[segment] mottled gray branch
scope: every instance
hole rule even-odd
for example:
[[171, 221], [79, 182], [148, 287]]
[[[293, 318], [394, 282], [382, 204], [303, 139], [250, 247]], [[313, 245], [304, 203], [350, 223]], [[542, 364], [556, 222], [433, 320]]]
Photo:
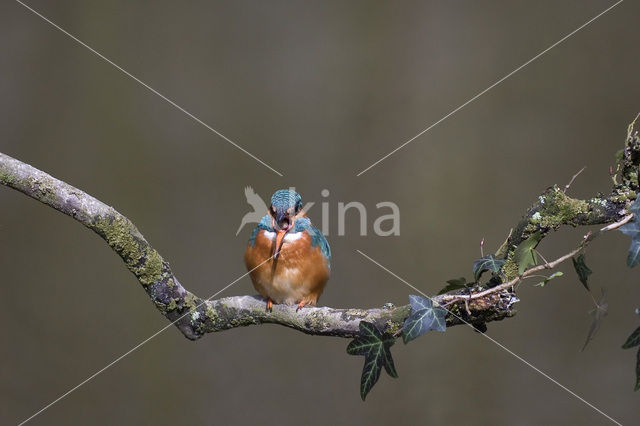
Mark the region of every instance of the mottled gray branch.
[[504, 244], [496, 253], [497, 257], [505, 259], [506, 263], [502, 270], [503, 274], [494, 276], [490, 285], [498, 285], [512, 280], [518, 276], [518, 269], [513, 258], [515, 250], [519, 244], [533, 234], [539, 232], [543, 238], [563, 225], [578, 226], [603, 225], [621, 221], [628, 213], [629, 206], [636, 198], [639, 188], [638, 179], [640, 159], [640, 140], [636, 126], [637, 117], [629, 126], [624, 148], [616, 154], [616, 169], [611, 169], [611, 176], [614, 185], [609, 195], [597, 194], [589, 199], [583, 200], [572, 198], [565, 193], [568, 186], [562, 189], [557, 184], [544, 191], [512, 230]]
[[[147, 241], [132, 222], [113, 208], [80, 190], [37, 169], [16, 159], [0, 153], [0, 183], [23, 193], [73, 218], [100, 235], [121, 258], [140, 283], [160, 312], [175, 325], [188, 339], [196, 339], [207, 333], [256, 324], [270, 323], [283, 325], [309, 334], [345, 337], [354, 337], [358, 332], [359, 321], [365, 320], [376, 324], [381, 331], [395, 333], [400, 329], [410, 310], [408, 305], [397, 307], [390, 305], [373, 309], [337, 309], [326, 307], [309, 307], [296, 311], [295, 306], [275, 305], [272, 312], [266, 312], [264, 300], [257, 296], [229, 297], [211, 301], [198, 297], [185, 289], [174, 274], [169, 265]], [[493, 295], [489, 298], [476, 301], [471, 305], [469, 313], [464, 312], [465, 320], [474, 323], [481, 323], [498, 320], [512, 315], [511, 305], [518, 299], [506, 292], [501, 295]], [[447, 320], [449, 325], [460, 324], [459, 320], [451, 316]]]
[[[296, 306], [275, 305], [272, 312], [266, 312], [264, 300], [258, 296], [241, 296], [210, 300], [200, 298], [185, 289], [174, 274], [169, 265], [147, 241], [132, 222], [113, 208], [80, 190], [12, 157], [0, 153], [0, 183], [23, 193], [73, 218], [102, 237], [121, 258], [140, 283], [158, 310], [188, 338], [194, 340], [208, 333], [244, 326], [269, 323], [282, 325], [309, 334], [351, 338], [358, 334], [359, 323], [364, 320], [375, 324], [381, 332], [396, 334], [411, 311], [408, 305], [396, 307], [390, 304], [375, 309], [338, 309], [326, 307], [306, 307], [296, 312]], [[625, 147], [620, 156], [615, 185], [608, 197], [600, 195], [588, 200], [578, 200], [570, 197], [557, 187], [550, 188], [542, 194], [515, 228], [497, 255], [508, 260], [501, 274], [497, 274], [487, 285], [497, 285], [517, 277], [517, 267], [511, 257], [517, 244], [529, 235], [538, 231], [545, 235], [563, 225], [575, 226], [612, 223], [622, 219], [630, 202], [635, 199], [638, 188], [638, 165], [640, 161], [640, 141], [635, 130], [631, 128]], [[485, 288], [477, 285], [473, 288], [434, 297], [436, 303], [451, 301], [451, 294], [474, 294], [484, 291], [483, 296], [448, 304], [447, 327], [468, 322], [483, 331], [487, 322], [500, 320], [515, 315], [513, 304], [518, 301], [512, 289], [503, 287], [487, 293]]]

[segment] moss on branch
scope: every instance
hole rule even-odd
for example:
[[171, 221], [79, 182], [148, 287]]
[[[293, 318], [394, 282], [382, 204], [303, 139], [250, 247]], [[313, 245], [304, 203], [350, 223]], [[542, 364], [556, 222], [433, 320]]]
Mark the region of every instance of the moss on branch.
[[[374, 323], [382, 333], [397, 334], [411, 311], [409, 305], [396, 307], [390, 304], [375, 309], [336, 309], [328, 307], [306, 307], [298, 312], [294, 306], [275, 305], [272, 312], [266, 312], [264, 300], [257, 296], [241, 296], [210, 300], [202, 299], [186, 290], [180, 283], [165, 260], [148, 242], [133, 223], [114, 209], [80, 190], [16, 159], [0, 153], [0, 183], [23, 193], [73, 218], [101, 236], [120, 257], [142, 286], [158, 310], [188, 338], [194, 340], [207, 333], [245, 326], [270, 323], [282, 325], [309, 334], [352, 338], [358, 334], [360, 320]], [[489, 284], [495, 286], [518, 277], [518, 267], [513, 259], [515, 248], [531, 234], [540, 233], [542, 237], [564, 225], [578, 226], [607, 224], [618, 221], [627, 213], [626, 209], [635, 198], [638, 190], [638, 165], [640, 161], [640, 141], [634, 122], [629, 129], [624, 149], [620, 152], [612, 192], [606, 196], [599, 194], [588, 200], [573, 199], [557, 186], [550, 187], [540, 195], [513, 230], [497, 256], [506, 259], [500, 274], [496, 274]], [[433, 297], [434, 302], [439, 303], [453, 295], [465, 293], [467, 302], [456, 301], [448, 305], [447, 326], [468, 323], [483, 331], [486, 323], [510, 317], [516, 313], [512, 306], [518, 301], [512, 289], [500, 288], [500, 291], [486, 292], [486, 287], [476, 287]], [[478, 297], [468, 298], [475, 293]]]
[[[206, 333], [226, 330], [237, 327], [268, 323], [283, 325], [308, 334], [345, 337], [354, 337], [358, 332], [359, 322], [363, 320], [374, 323], [382, 332], [397, 333], [410, 312], [409, 304], [398, 307], [392, 306], [370, 309], [353, 308], [349, 309], [337, 309], [326, 307], [307, 307], [297, 312], [293, 306], [276, 305], [271, 313], [266, 311], [264, 300], [257, 296], [246, 296], [230, 297], [211, 301], [202, 299], [184, 289], [163, 257], [151, 246], [133, 223], [114, 209], [80, 190], [16, 159], [0, 153], [0, 183], [23, 193], [75, 219], [101, 236], [120, 257], [145, 290], [158, 310], [178, 328], [188, 339], [197, 339]], [[468, 318], [473, 322], [480, 323], [498, 320], [514, 315], [511, 304], [478, 303], [472, 305]], [[461, 322], [449, 315], [447, 325], [455, 325]]]

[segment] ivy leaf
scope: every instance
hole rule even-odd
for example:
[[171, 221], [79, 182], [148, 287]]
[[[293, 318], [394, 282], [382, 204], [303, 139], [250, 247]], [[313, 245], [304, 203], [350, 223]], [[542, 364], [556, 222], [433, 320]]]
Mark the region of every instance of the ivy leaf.
[[634, 390], [634, 391], [638, 391], [640, 388], [640, 348], [637, 353], [636, 375], [636, 384]]
[[[628, 338], [626, 342], [622, 346], [623, 349], [628, 349], [632, 348], [636, 346], [640, 346], [640, 327], [638, 327]], [[637, 352], [636, 375], [636, 382], [635, 386], [634, 391], [638, 391], [640, 388], [640, 347]]]
[[[632, 267], [640, 263], [640, 224], [637, 219], [636, 214], [634, 211], [634, 217], [632, 221], [620, 227], [619, 230], [626, 235], [628, 235], [632, 238], [631, 243], [628, 253], [627, 262], [628, 267]], [[634, 207], [637, 203], [637, 200], [633, 205]]]
[[635, 201], [632, 204], [629, 209], [629, 212], [634, 214], [634, 216], [637, 216], [640, 212], [640, 197], [637, 197]]
[[472, 283], [467, 283], [465, 277], [461, 277], [457, 279], [453, 279], [446, 281], [448, 285], [443, 288], [438, 294], [438, 295], [446, 293], [451, 291], [456, 290], [463, 288], [465, 288]]
[[631, 237], [632, 239], [636, 239], [640, 233], [640, 227], [638, 222], [637, 222], [635, 217], [634, 216], [633, 220], [625, 224], [619, 228], [620, 232]]
[[559, 271], [557, 271], [543, 280], [543, 281], [535, 285], [538, 286], [543, 287], [551, 280], [557, 277], [563, 276], [563, 272]]
[[363, 402], [369, 392], [378, 380], [383, 367], [390, 376], [396, 378], [398, 377], [391, 354], [390, 348], [395, 342], [393, 336], [380, 333], [374, 324], [366, 321], [360, 321], [359, 326], [360, 334], [347, 346], [347, 353], [351, 355], [363, 355], [365, 359], [361, 380], [360, 394]]
[[597, 304], [596, 308], [589, 313], [593, 316], [593, 320], [591, 325], [585, 342], [581, 350], [584, 351], [591, 340], [592, 340], [599, 329], [604, 318], [608, 312], [608, 304], [605, 299], [605, 292], [603, 288], [601, 297]]
[[430, 330], [434, 330], [444, 332], [446, 329], [446, 322], [445, 318], [448, 311], [444, 308], [437, 306], [434, 307], [431, 299], [425, 298], [420, 296], [410, 295], [409, 297], [411, 308], [411, 312], [409, 316], [405, 321], [403, 325], [402, 332], [403, 340], [405, 344]]
[[633, 239], [628, 252], [627, 263], [628, 267], [633, 267], [640, 263], [640, 239]]
[[626, 342], [623, 344], [622, 348], [625, 349], [629, 349], [634, 347], [640, 345], [640, 327], [638, 327], [628, 338]]
[[477, 281], [480, 277], [484, 271], [491, 271], [495, 273], [499, 272], [502, 267], [506, 261], [503, 259], [497, 259], [492, 253], [481, 258], [476, 260], [473, 265], [473, 269], [474, 279]]
[[629, 209], [629, 212], [634, 214], [633, 220], [630, 222], [620, 227], [619, 230], [623, 233], [630, 236], [632, 240], [628, 253], [627, 264], [629, 267], [633, 267], [640, 263], [640, 223], [637, 218], [640, 214], [640, 197], [638, 197]]
[[[622, 346], [623, 349], [628, 349], [632, 348], [636, 346], [640, 346], [640, 327], [638, 327], [628, 338]], [[636, 375], [636, 383], [633, 391], [638, 391], [640, 388], [640, 347], [637, 352]], [[635, 311], [636, 314], [640, 315], [640, 308], [636, 308]]]
[[542, 234], [538, 231], [530, 236], [524, 241], [520, 243], [514, 252], [514, 260], [518, 266], [518, 272], [521, 276], [525, 270], [530, 266], [533, 266], [537, 264], [537, 256], [534, 250], [542, 238]]
[[572, 258], [573, 264], [580, 281], [586, 289], [587, 291], [591, 291], [588, 284], [588, 277], [592, 274], [592, 270], [585, 264], [585, 257], [584, 253], [582, 253], [576, 257]]

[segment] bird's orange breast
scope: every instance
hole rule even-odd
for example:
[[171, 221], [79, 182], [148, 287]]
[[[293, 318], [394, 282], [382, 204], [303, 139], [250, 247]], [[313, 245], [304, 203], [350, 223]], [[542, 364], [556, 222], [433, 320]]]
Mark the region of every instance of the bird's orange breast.
[[268, 298], [277, 303], [296, 304], [303, 302], [314, 306], [320, 296], [329, 278], [330, 272], [329, 264], [319, 246], [312, 246], [312, 238], [307, 232], [291, 233], [286, 235], [280, 252], [276, 258], [272, 258], [275, 250], [275, 233], [264, 230], [260, 230], [256, 237], [253, 245], [249, 244], [245, 252], [244, 259], [254, 286], [263, 297]]

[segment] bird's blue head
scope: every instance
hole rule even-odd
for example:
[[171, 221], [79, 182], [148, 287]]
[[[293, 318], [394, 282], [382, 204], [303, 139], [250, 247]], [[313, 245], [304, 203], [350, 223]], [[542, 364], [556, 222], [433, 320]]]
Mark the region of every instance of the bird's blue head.
[[272, 218], [272, 225], [276, 232], [276, 251], [273, 259], [277, 258], [283, 243], [284, 236], [294, 227], [294, 222], [298, 214], [302, 212], [302, 203], [301, 196], [295, 191], [287, 189], [283, 189], [275, 192], [271, 199], [271, 205], [269, 209], [269, 213]]
[[302, 209], [302, 200], [300, 195], [295, 191], [287, 189], [282, 189], [276, 191], [271, 198], [271, 205], [269, 209], [269, 213], [273, 219], [273, 224], [276, 231], [287, 231], [293, 226], [294, 218]]

